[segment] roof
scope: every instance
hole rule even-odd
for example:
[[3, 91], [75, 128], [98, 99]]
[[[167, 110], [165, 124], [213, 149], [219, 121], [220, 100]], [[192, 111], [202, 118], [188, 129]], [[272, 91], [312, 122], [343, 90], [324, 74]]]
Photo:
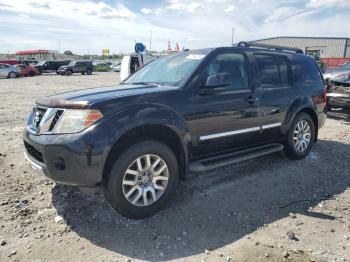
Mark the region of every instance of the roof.
[[261, 39], [257, 39], [249, 42], [261, 41], [268, 40], [269, 40], [285, 38], [292, 39], [319, 39], [336, 40], [350, 40], [350, 38], [348, 37], [312, 37], [294, 36], [277, 36], [279, 37], [274, 37]]
[[16, 54], [19, 55], [26, 55], [41, 54], [45, 54], [49, 53], [49, 50], [26, 50], [24, 51], [17, 51]]

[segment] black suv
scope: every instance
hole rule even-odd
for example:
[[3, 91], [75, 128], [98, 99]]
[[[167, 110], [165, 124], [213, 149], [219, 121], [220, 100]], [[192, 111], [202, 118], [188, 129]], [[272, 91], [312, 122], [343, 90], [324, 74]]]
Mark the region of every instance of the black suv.
[[73, 74], [74, 73], [81, 73], [82, 75], [87, 74], [87, 75], [91, 75], [94, 67], [91, 61], [71, 61], [68, 65], [64, 66], [62, 66], [58, 69], [58, 73], [62, 75], [67, 75], [69, 76]]
[[74, 91], [38, 99], [28, 119], [28, 124], [23, 136], [27, 159], [32, 168], [59, 183], [85, 187], [102, 187], [106, 198], [113, 207], [124, 216], [135, 218], [147, 217], [165, 207], [175, 192], [178, 179], [187, 177], [189, 172], [200, 172], [283, 150], [292, 159], [304, 158], [317, 140], [318, 130], [326, 121], [324, 80], [315, 61], [296, 49], [268, 46], [253, 47], [248, 43], [241, 43], [236, 47], [228, 47], [180, 52], [176, 54], [158, 59], [143, 67], [117, 86]]
[[41, 73], [47, 73], [56, 72], [57, 74], [57, 71], [61, 66], [66, 65], [70, 63], [70, 61], [66, 60], [62, 61], [52, 60], [48, 61], [42, 61], [38, 62], [35, 66], [39, 71]]

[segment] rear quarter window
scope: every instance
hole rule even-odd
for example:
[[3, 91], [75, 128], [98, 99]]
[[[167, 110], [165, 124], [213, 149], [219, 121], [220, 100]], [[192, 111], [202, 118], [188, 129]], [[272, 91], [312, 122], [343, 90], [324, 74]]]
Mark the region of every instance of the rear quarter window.
[[324, 84], [322, 76], [320, 71], [315, 61], [311, 58], [304, 56], [295, 56], [293, 60], [293, 71], [294, 83], [297, 85], [301, 85], [314, 86], [315, 88], [319, 88], [323, 89]]

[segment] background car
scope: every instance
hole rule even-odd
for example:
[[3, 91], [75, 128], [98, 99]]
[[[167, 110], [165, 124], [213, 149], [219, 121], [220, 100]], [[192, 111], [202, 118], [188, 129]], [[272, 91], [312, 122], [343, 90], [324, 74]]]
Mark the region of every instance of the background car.
[[71, 61], [68, 65], [64, 66], [62, 66], [58, 69], [57, 73], [63, 75], [71, 75], [74, 73], [81, 73], [82, 75], [87, 74], [87, 75], [91, 75], [94, 68], [94, 67], [91, 61]]
[[111, 71], [116, 72], [120, 72], [121, 68], [121, 63], [118, 63], [111, 66]]
[[38, 62], [35, 66], [40, 72], [41, 73], [50, 73], [55, 72], [58, 74], [57, 70], [62, 66], [64, 65], [68, 65], [70, 62], [69, 60], [59, 61], [53, 60], [49, 60], [47, 61], [42, 61]]
[[328, 79], [332, 81], [334, 83], [341, 83], [350, 84], [350, 62], [348, 62], [339, 67], [332, 68], [328, 68], [327, 70], [324, 74], [323, 73], [324, 79]]
[[40, 72], [35, 66], [31, 66], [23, 64], [20, 64], [15, 66], [20, 69], [20, 76], [32, 76], [30, 77], [37, 75], [41, 74], [40, 73]]
[[95, 65], [94, 66], [95, 71], [109, 71], [111, 68], [109, 63], [98, 63]]
[[15, 78], [20, 75], [20, 68], [16, 67], [12, 65], [4, 64], [0, 64], [0, 77], [13, 78]]

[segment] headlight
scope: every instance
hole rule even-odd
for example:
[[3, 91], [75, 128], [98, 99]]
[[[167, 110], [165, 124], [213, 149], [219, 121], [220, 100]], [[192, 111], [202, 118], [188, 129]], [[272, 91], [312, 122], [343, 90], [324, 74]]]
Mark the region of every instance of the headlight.
[[102, 118], [104, 116], [97, 110], [83, 110], [71, 109], [67, 109], [60, 118], [54, 130], [54, 133], [77, 133], [82, 131], [90, 126], [95, 122]]

